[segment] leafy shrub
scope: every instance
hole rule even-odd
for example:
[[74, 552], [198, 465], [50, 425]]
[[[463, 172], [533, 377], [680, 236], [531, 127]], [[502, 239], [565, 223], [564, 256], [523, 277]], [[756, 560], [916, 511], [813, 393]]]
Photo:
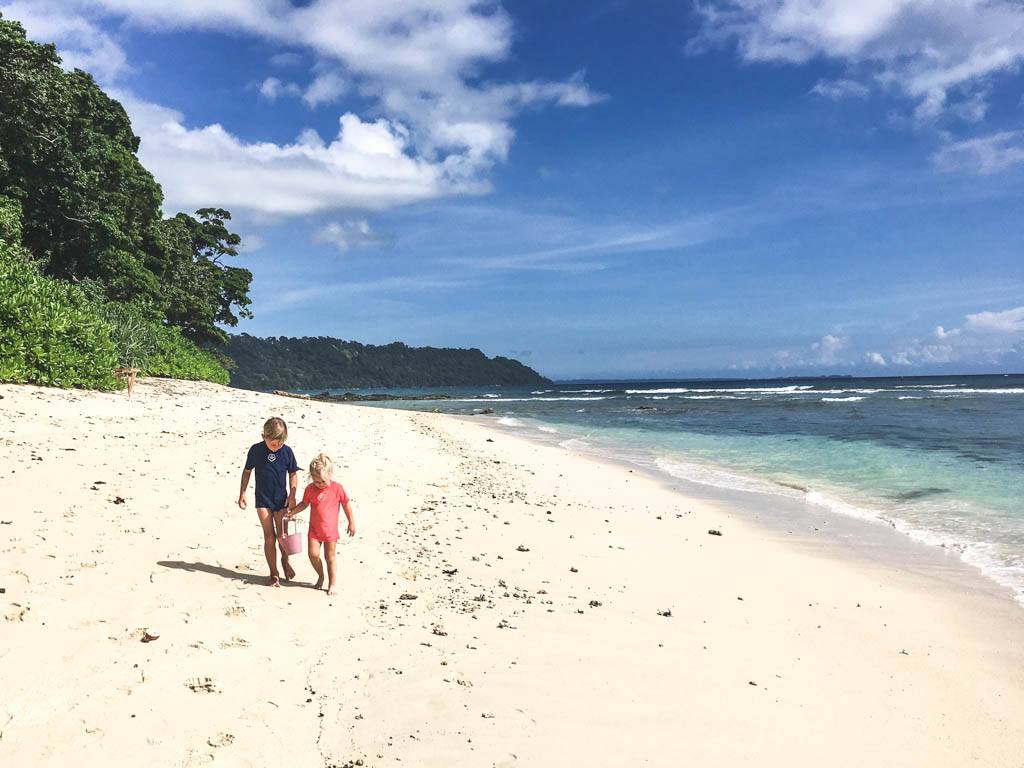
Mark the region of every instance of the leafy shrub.
[[144, 375], [228, 383], [229, 376], [214, 354], [184, 338], [179, 328], [165, 325], [157, 309], [144, 303], [123, 303], [104, 300], [102, 286], [89, 280], [76, 285], [41, 275], [24, 251], [0, 240], [0, 381], [67, 387], [111, 389], [123, 386], [112, 374], [117, 367], [135, 367]]
[[42, 276], [21, 249], [0, 240], [0, 380], [21, 383], [32, 383], [52, 386], [112, 389], [121, 386], [113, 374], [117, 359], [109, 325], [100, 315], [96, 304], [81, 287]]

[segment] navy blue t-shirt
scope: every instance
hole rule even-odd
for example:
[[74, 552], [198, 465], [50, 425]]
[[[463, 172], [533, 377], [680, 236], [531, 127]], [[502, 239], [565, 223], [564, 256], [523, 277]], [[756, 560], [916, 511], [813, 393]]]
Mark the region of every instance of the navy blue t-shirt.
[[287, 445], [283, 445], [277, 452], [271, 452], [264, 441], [252, 445], [248, 453], [245, 466], [245, 470], [255, 470], [255, 502], [257, 508], [267, 508], [275, 511], [283, 508], [287, 505], [288, 489], [288, 474], [299, 470], [293, 451]]

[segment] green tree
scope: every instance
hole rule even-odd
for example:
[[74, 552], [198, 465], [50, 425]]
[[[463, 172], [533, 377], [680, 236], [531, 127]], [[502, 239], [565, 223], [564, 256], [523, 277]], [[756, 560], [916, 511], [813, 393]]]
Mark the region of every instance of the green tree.
[[225, 223], [232, 217], [228, 211], [216, 208], [205, 208], [197, 211], [197, 218], [181, 213], [172, 218], [163, 220], [156, 228], [154, 247], [159, 256], [152, 264], [163, 284], [167, 318], [170, 323], [181, 327], [185, 336], [193, 340], [221, 345], [227, 341], [227, 335], [216, 323], [235, 327], [240, 317], [252, 317], [248, 292], [252, 274], [248, 269], [223, 265], [223, 258], [237, 256], [240, 237], [228, 229]]
[[20, 203], [22, 214], [22, 242], [42, 264], [46, 274], [64, 279], [88, 277], [101, 280], [111, 298], [160, 297], [159, 281], [145, 266], [144, 238], [149, 228], [160, 218], [161, 189], [135, 155], [139, 144], [123, 107], [100, 89], [89, 74], [80, 70], [64, 72], [54, 46], [29, 42], [20, 23], [0, 19], [0, 191]]

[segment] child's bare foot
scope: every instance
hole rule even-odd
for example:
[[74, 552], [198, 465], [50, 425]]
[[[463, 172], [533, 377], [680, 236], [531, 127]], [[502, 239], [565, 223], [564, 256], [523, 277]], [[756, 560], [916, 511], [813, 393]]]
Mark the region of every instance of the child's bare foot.
[[318, 590], [322, 588], [324, 582], [324, 578], [322, 575], [315, 583], [314, 588]]
[[288, 581], [295, 577], [296, 573], [293, 567], [289, 564], [284, 564], [284, 568], [285, 580]]
[[280, 587], [280, 580], [278, 575], [275, 574], [270, 576], [268, 582], [268, 586], [275, 587]]
[[336, 593], [336, 587], [332, 584], [331, 583], [328, 587], [327, 594], [329, 596], [334, 596]]

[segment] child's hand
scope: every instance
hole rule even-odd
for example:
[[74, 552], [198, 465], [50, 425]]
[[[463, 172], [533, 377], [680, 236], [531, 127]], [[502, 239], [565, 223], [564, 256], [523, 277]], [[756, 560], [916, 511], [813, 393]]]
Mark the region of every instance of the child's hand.
[[356, 532], [356, 528], [354, 522], [348, 522], [347, 535], [351, 537], [355, 536]]
[[237, 504], [242, 509], [247, 509], [247, 502], [245, 496], [241, 495], [238, 499]]

